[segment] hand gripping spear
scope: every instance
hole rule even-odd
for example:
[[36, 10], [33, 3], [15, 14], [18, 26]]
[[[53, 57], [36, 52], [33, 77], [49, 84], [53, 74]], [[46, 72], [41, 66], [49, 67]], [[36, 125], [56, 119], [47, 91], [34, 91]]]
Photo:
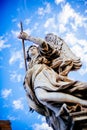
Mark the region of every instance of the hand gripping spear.
[[[22, 39], [22, 43], [23, 51], [24, 59], [25, 69], [27, 72], [27, 66], [26, 59], [25, 50], [24, 39]], [[23, 31], [23, 27], [22, 22], [20, 22], [21, 30], [21, 34]]]

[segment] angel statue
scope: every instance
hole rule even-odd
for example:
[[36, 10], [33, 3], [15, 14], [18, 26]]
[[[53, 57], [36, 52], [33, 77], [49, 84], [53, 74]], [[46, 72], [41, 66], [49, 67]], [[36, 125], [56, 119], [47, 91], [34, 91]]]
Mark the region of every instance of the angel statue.
[[77, 130], [77, 126], [75, 129], [75, 123], [74, 118], [76, 112], [78, 118], [78, 113], [85, 112], [87, 115], [87, 83], [72, 80], [68, 78], [68, 73], [75, 70], [79, 69], [82, 65], [80, 60], [81, 59], [76, 56], [73, 53], [63, 39], [52, 33], [47, 34], [45, 38], [44, 39], [38, 38], [32, 36], [28, 36], [28, 34], [24, 32], [21, 32], [18, 37], [19, 39], [26, 40], [30, 41], [34, 43], [28, 48], [26, 60], [27, 60], [28, 65], [26, 73], [24, 80], [24, 88], [26, 92], [27, 97], [29, 106], [31, 111], [35, 111], [42, 115], [46, 117], [46, 121], [50, 127], [54, 130]]

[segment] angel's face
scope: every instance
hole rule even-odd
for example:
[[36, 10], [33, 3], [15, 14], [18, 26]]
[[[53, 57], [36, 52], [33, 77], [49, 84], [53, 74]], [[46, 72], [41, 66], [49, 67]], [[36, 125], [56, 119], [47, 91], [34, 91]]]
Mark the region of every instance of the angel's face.
[[29, 50], [29, 52], [28, 52], [30, 57], [34, 56], [38, 54], [38, 48], [36, 46], [32, 46]]

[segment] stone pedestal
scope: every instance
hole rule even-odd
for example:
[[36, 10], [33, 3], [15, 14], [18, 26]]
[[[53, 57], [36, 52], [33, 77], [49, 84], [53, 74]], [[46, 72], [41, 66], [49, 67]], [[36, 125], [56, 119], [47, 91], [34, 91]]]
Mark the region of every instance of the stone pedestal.
[[52, 115], [46, 119], [47, 122], [49, 126], [53, 128], [53, 130], [87, 130], [87, 111], [81, 111], [77, 112], [74, 112], [67, 115], [67, 112], [66, 115], [61, 115], [57, 117], [56, 117], [54, 113], [52, 113]]
[[87, 130], [87, 111], [82, 111], [84, 112], [76, 112], [71, 114], [72, 117], [74, 122], [75, 122], [73, 130]]

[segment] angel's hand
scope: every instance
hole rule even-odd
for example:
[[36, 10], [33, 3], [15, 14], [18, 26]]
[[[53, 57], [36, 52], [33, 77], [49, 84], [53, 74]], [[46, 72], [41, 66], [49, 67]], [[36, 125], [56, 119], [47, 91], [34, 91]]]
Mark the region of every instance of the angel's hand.
[[28, 40], [28, 34], [25, 32], [21, 32], [18, 36], [19, 39]]

